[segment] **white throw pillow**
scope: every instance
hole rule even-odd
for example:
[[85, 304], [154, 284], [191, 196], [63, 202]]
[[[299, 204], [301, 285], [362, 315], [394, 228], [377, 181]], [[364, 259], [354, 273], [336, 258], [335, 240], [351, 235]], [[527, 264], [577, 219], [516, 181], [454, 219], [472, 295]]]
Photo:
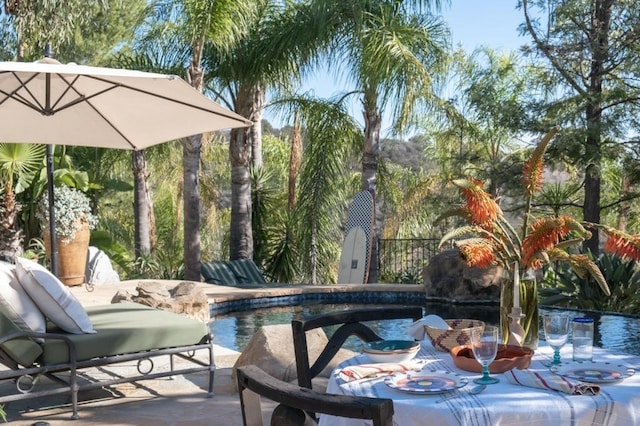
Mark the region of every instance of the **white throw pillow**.
[[21, 286], [17, 278], [15, 265], [2, 261], [0, 264], [0, 311], [18, 327], [22, 330], [44, 333], [46, 330], [46, 324], [45, 317], [30, 297]]
[[95, 333], [91, 322], [84, 308], [67, 287], [45, 268], [36, 262], [23, 258], [16, 258], [16, 271], [19, 282], [45, 316], [62, 329], [72, 334]]

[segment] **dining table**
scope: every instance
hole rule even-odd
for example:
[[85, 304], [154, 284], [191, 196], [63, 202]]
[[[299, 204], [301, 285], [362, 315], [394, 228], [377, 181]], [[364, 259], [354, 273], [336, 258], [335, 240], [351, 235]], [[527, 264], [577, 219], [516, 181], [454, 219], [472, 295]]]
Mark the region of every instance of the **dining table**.
[[[354, 380], [345, 380], [345, 375], [339, 373], [352, 366], [372, 363], [364, 353], [342, 362], [331, 374], [327, 388], [327, 393], [392, 399], [394, 404], [393, 424], [400, 426], [425, 425], [471, 425], [476, 426], [519, 425], [554, 425], [640, 425], [640, 373], [635, 373], [640, 367], [640, 356], [593, 347], [593, 365], [609, 365], [623, 373], [618, 380], [595, 381], [600, 390], [596, 393], [579, 395], [548, 389], [544, 386], [525, 386], [508, 379], [509, 372], [490, 374], [500, 380], [497, 384], [488, 385], [482, 393], [474, 394], [469, 391], [475, 386], [472, 379], [479, 378], [481, 374], [457, 368], [450, 354], [435, 349], [429, 340], [424, 340], [418, 353], [412, 361], [424, 373], [455, 377], [457, 381], [454, 389], [443, 392], [420, 392], [416, 389], [403, 389], [394, 378], [402, 375], [421, 374], [411, 371]], [[571, 369], [557, 369], [553, 373], [548, 365], [553, 359], [553, 350], [542, 341], [536, 349], [526, 372], [545, 377], [565, 377], [554, 373], [565, 373]], [[360, 426], [372, 423], [360, 420], [320, 415], [319, 426]], [[561, 351], [561, 366], [572, 366], [572, 344], [567, 344]], [[445, 395], [453, 397], [443, 401], [437, 401]]]

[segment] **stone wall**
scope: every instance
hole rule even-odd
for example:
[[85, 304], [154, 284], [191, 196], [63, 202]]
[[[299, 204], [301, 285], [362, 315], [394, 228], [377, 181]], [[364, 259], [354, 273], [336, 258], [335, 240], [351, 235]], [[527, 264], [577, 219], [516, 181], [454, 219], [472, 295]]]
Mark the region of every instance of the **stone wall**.
[[137, 294], [133, 294], [125, 290], [119, 290], [112, 298], [111, 303], [118, 303], [127, 301], [186, 315], [204, 322], [209, 322], [209, 307], [207, 295], [203, 291], [196, 282], [184, 281], [175, 286], [169, 285], [162, 281], [141, 281], [136, 288]]

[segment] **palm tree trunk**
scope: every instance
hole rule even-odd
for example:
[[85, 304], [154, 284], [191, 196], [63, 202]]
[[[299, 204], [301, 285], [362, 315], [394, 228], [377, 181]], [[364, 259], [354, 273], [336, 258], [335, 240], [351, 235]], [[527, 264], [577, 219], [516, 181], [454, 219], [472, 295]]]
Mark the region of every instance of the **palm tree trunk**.
[[[365, 126], [364, 149], [362, 169], [362, 189], [372, 193], [375, 207], [376, 200], [375, 193], [375, 182], [377, 173], [380, 142], [381, 116], [376, 106], [375, 100], [367, 99], [365, 93], [365, 101], [364, 122]], [[372, 225], [371, 238], [371, 254], [368, 266], [368, 275], [367, 282], [372, 283], [377, 282], [377, 245], [378, 235], [375, 217], [375, 208], [374, 209], [374, 220]]]
[[132, 155], [132, 165], [134, 181], [134, 214], [135, 224], [134, 235], [135, 257], [138, 258], [142, 256], [151, 254], [155, 241], [155, 220], [152, 200], [148, 184], [148, 177], [145, 150], [134, 151]]
[[[184, 280], [200, 281], [200, 260], [201, 256], [200, 237], [200, 206], [199, 183], [199, 167], [202, 144], [202, 135], [194, 135], [184, 139], [183, 150], [183, 178], [184, 224]], [[202, 84], [203, 72], [200, 65], [204, 46], [203, 39], [196, 39], [192, 47], [192, 58], [188, 72], [189, 83], [197, 90], [202, 92]]]
[[194, 135], [184, 140], [183, 149], [184, 209], [184, 280], [200, 281], [200, 234], [199, 230], [200, 222], [199, 171], [199, 166], [202, 143], [202, 135]]
[[253, 97], [253, 101], [249, 118], [254, 124], [250, 129], [249, 137], [250, 137], [252, 149], [252, 166], [256, 169], [261, 168], [263, 164], [262, 145], [262, 127], [261, 125], [265, 101], [265, 88], [261, 85], [254, 86]]
[[289, 163], [288, 184], [288, 210], [292, 211], [296, 201], [296, 180], [301, 166], [302, 154], [302, 137], [300, 127], [299, 114], [297, 110], [294, 115], [294, 121], [291, 140], [291, 147]]
[[[230, 235], [230, 260], [253, 258], [253, 236], [251, 224], [252, 210], [250, 168], [254, 146], [253, 137], [262, 132], [253, 130], [257, 126], [261, 127], [261, 122], [255, 122], [250, 128], [232, 129], [229, 149], [232, 168], [231, 175], [231, 212]], [[261, 115], [261, 99], [264, 99], [264, 92], [259, 85], [250, 87], [243, 86], [238, 89], [235, 110], [240, 115], [253, 121], [255, 117]]]

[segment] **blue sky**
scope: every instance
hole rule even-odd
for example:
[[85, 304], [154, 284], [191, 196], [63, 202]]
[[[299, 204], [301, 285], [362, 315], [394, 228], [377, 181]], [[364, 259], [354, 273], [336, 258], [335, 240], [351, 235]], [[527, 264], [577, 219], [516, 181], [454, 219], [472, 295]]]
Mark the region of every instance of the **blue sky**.
[[[516, 0], [451, 0], [451, 5], [443, 7], [442, 14], [443, 19], [450, 27], [454, 47], [462, 46], [469, 53], [479, 46], [487, 46], [502, 51], [514, 50], [526, 42], [526, 39], [518, 36], [517, 27], [523, 20], [521, 11], [515, 9]], [[322, 70], [304, 84], [303, 90], [308, 91], [316, 96], [326, 98], [342, 93], [346, 90], [347, 86], [328, 71]], [[267, 112], [264, 117], [271, 122], [276, 128], [284, 125]], [[358, 105], [354, 104], [353, 116], [359, 119], [361, 114]], [[384, 116], [382, 134], [386, 135]]]

